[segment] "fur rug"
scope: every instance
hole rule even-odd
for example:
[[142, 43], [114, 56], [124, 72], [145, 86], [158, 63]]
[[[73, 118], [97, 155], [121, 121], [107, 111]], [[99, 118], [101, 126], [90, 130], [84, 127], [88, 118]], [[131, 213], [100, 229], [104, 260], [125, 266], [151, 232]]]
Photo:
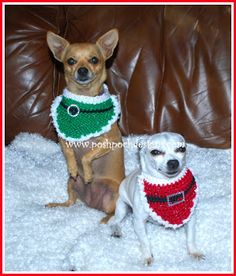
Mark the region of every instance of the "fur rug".
[[[123, 224], [123, 237], [119, 239], [111, 238], [109, 226], [98, 224], [104, 213], [88, 208], [81, 201], [69, 208], [46, 209], [43, 204], [54, 201], [64, 201], [67, 197], [66, 187], [67, 177], [66, 163], [60, 149], [59, 145], [36, 134], [21, 133], [5, 150], [5, 271], [49, 271], [67, 271], [74, 270], [82, 272], [125, 271], [187, 272], [210, 271], [229, 272], [232, 268], [232, 230], [231, 173], [231, 150], [222, 150], [201, 148], [188, 144], [187, 163], [188, 167], [193, 171], [199, 185], [199, 199], [196, 211], [197, 216], [196, 239], [198, 247], [202, 250], [206, 257], [205, 261], [196, 261], [187, 255], [184, 229], [175, 230], [167, 230], [161, 226], [148, 223], [147, 229], [153, 250], [154, 262], [152, 266], [147, 267], [142, 264], [140, 248], [132, 226], [132, 214], [128, 215]], [[136, 148], [125, 150], [125, 156], [126, 174], [138, 166]], [[133, 142], [139, 137], [124, 138], [123, 140]]]

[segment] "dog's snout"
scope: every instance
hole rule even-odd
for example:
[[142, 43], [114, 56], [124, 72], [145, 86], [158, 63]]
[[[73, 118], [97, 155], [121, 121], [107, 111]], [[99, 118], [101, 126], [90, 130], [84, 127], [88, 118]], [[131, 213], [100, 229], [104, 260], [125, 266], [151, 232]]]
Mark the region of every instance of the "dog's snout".
[[86, 67], [80, 67], [78, 70], [78, 75], [82, 77], [86, 77], [87, 76], [89, 71], [88, 70]]
[[167, 166], [169, 170], [176, 170], [179, 166], [179, 161], [175, 159], [171, 160], [170, 159], [167, 163]]
[[77, 70], [77, 74], [76, 78], [79, 82], [84, 83], [88, 83], [86, 82], [90, 81], [91, 77], [91, 74], [89, 70], [85, 67], [81, 67]]

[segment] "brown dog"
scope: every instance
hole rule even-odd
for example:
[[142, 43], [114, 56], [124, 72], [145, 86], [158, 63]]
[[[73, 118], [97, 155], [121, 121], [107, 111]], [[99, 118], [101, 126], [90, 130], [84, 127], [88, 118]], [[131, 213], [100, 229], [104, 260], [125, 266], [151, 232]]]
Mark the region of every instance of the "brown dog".
[[[105, 224], [114, 213], [120, 183], [124, 177], [123, 147], [111, 147], [110, 144], [117, 145], [121, 143], [121, 134], [117, 125], [117, 103], [113, 96], [110, 97], [104, 82], [106, 79], [106, 74], [105, 61], [112, 56], [114, 50], [118, 42], [118, 30], [112, 29], [99, 38], [95, 44], [89, 43], [79, 43], [71, 44], [63, 38], [51, 32], [47, 32], [47, 43], [55, 58], [63, 63], [67, 87], [64, 92], [63, 96], [57, 97], [52, 106], [52, 115], [55, 127], [58, 133], [61, 146], [67, 162], [68, 171], [70, 176], [68, 180], [68, 201], [61, 203], [50, 203], [45, 206], [50, 207], [62, 206], [68, 207], [75, 203], [78, 198], [91, 207], [103, 211], [108, 214], [102, 221]], [[102, 125], [108, 116], [108, 126], [102, 127], [99, 126], [99, 119]], [[90, 128], [94, 129], [90, 134]], [[95, 129], [100, 127], [99, 131]], [[68, 120], [66, 116], [70, 116]], [[72, 101], [80, 99], [75, 102]]]

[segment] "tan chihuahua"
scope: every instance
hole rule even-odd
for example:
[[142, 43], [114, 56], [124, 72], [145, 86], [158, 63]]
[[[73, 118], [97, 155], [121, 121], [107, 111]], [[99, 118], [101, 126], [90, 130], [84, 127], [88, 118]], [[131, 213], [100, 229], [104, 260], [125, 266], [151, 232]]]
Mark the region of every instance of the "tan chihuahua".
[[99, 38], [95, 44], [91, 43], [80, 43], [70, 44], [68, 41], [52, 32], [47, 32], [47, 43], [55, 58], [59, 61], [63, 63], [66, 83], [67, 87], [63, 90], [63, 95], [56, 98], [51, 108], [54, 125], [57, 131], [62, 149], [66, 159], [69, 174], [68, 185], [68, 201], [61, 203], [50, 203], [45, 206], [50, 207], [54, 207], [61, 206], [68, 207], [74, 204], [77, 198], [84, 202], [90, 207], [103, 211], [108, 215], [100, 221], [105, 224], [114, 213], [116, 202], [118, 195], [119, 186], [124, 177], [124, 168], [123, 147], [110, 147], [109, 145], [120, 145], [122, 141], [121, 133], [117, 125], [119, 106], [115, 96], [110, 96], [107, 87], [104, 83], [107, 78], [105, 64], [106, 60], [111, 57], [118, 42], [118, 30], [112, 29]]

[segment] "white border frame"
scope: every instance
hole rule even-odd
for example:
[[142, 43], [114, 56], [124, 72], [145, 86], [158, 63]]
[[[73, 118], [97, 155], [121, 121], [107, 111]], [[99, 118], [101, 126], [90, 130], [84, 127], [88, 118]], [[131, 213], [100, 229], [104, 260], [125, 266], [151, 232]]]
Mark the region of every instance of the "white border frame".
[[[5, 6], [10, 5], [71, 5], [156, 5], [154, 6], [163, 5], [203, 5], [201, 6], [210, 5], [223, 5], [227, 5], [231, 6], [231, 108], [232, 112], [231, 119], [231, 139], [232, 143], [231, 164], [231, 185], [232, 191], [231, 210], [232, 220], [231, 239], [232, 243], [231, 262], [231, 272], [222, 272], [215, 271], [207, 272], [196, 271], [180, 272], [161, 272], [161, 274], [214, 274], [229, 274], [233, 273], [234, 263], [234, 184], [234, 115], [234, 44], [234, 3], [224, 2], [81, 2], [83, 3], [75, 2], [3, 2], [2, 5], [2, 35], [4, 42], [2, 48], [2, 56], [3, 60], [2, 65], [2, 98], [3, 102], [2, 111], [2, 132], [3, 136], [2, 143], [2, 162], [3, 160], [2, 169], [2, 174], [3, 184], [5, 183], [5, 122]], [[116, 274], [120, 273], [124, 274], [124, 272], [96, 272], [83, 272], [79, 273], [71, 272], [59, 272], [55, 271], [47, 272], [42, 271], [32, 272], [24, 271], [26, 272], [9, 271], [5, 271], [5, 206], [4, 202], [5, 198], [5, 186], [6, 185], [2, 185], [2, 194], [3, 198], [2, 209], [2, 218], [3, 222], [2, 237], [2, 250], [3, 256], [2, 263], [3, 273], [6, 274], [75, 274], [109, 274], [113, 273]], [[141, 272], [125, 272], [125, 274], [158, 274], [155, 272], [148, 272], [145, 271]]]

